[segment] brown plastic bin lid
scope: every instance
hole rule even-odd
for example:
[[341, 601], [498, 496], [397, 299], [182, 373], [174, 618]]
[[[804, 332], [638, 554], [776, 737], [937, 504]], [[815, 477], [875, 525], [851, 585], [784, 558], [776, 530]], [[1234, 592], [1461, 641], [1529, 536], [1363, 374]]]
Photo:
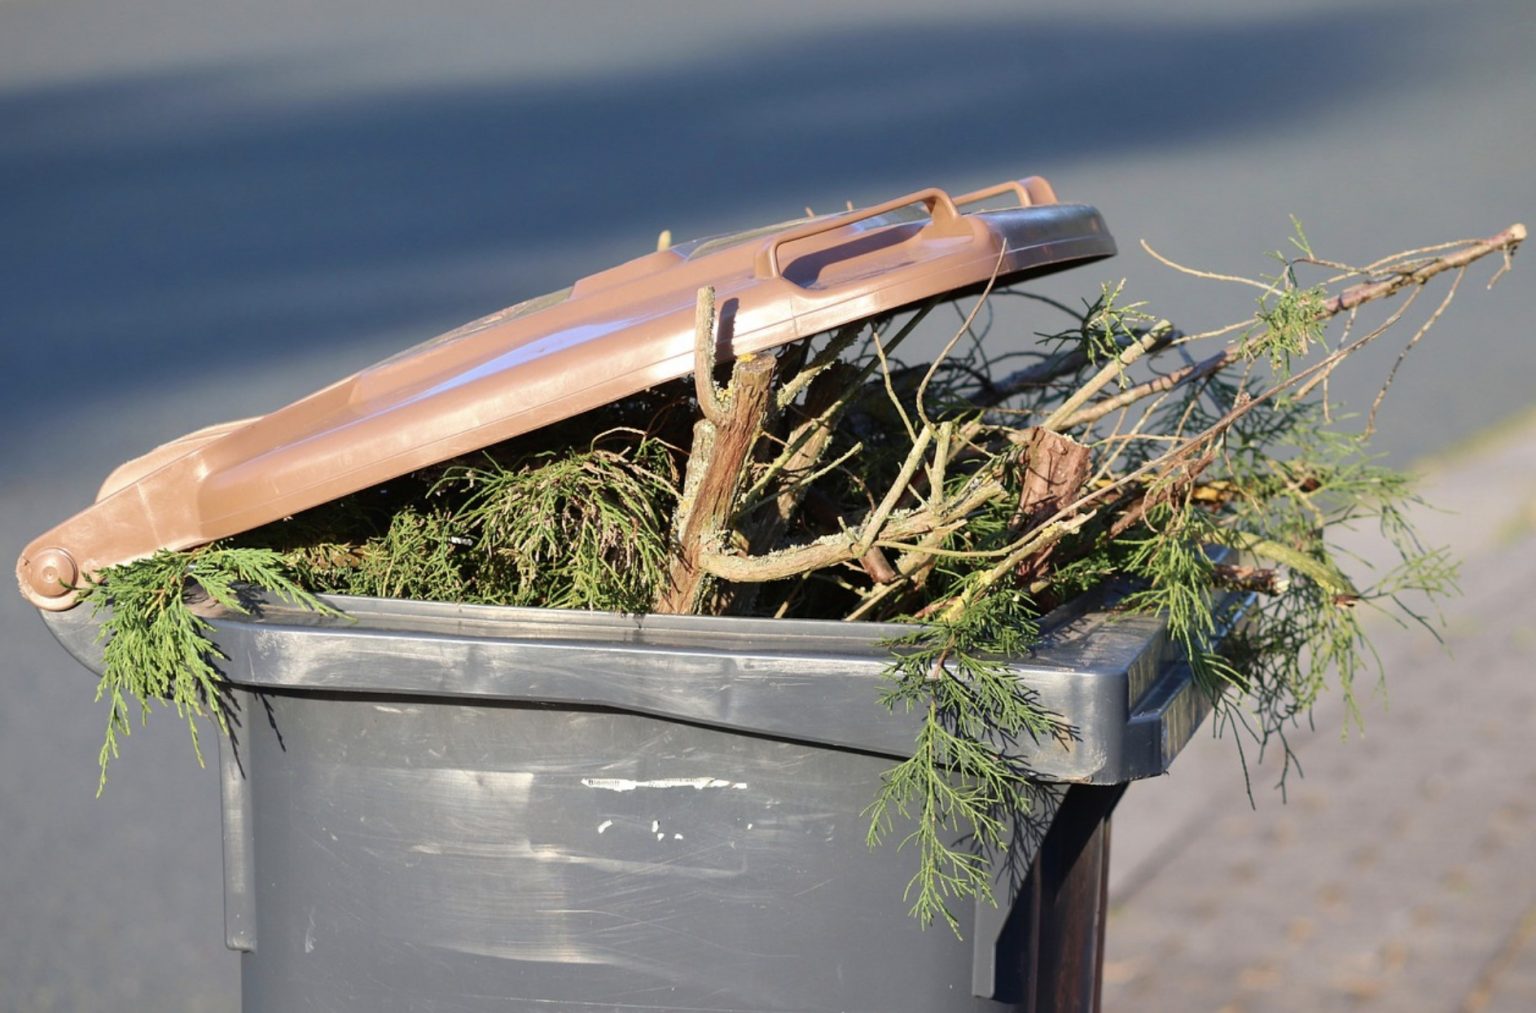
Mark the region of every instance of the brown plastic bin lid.
[[717, 350], [721, 360], [771, 348], [951, 291], [1112, 255], [1116, 247], [1099, 214], [1089, 206], [1058, 203], [1048, 183], [1035, 176], [953, 198], [940, 189], [925, 189], [875, 206], [674, 246], [581, 279], [570, 288], [499, 311], [376, 364], [266, 416], [202, 429], [127, 463], [108, 477], [95, 503], [30, 543], [20, 557], [17, 572], [22, 594], [43, 610], [69, 609], [82, 576], [167, 548], [186, 548], [234, 535], [426, 466], [514, 437], [693, 372], [695, 303], [700, 287], [713, 286], [723, 315], [732, 318], [729, 340]]

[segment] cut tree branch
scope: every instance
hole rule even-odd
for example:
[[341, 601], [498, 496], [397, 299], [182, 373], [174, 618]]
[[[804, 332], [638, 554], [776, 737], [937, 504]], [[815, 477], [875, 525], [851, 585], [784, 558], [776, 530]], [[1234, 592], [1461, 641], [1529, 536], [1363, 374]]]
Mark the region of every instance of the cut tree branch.
[[700, 566], [701, 556], [718, 542], [730, 522], [749, 459], [769, 411], [775, 363], [773, 357], [744, 355], [734, 361], [729, 389], [722, 395], [715, 386], [712, 375], [715, 348], [713, 290], [706, 288], [699, 291], [696, 320], [696, 385], [704, 418], [695, 423], [693, 442], [674, 527], [676, 540], [665, 585], [653, 608], [659, 613], [693, 613], [699, 611], [706, 587], [707, 572]]
[[[709, 550], [700, 558], [700, 566], [715, 577], [736, 582], [762, 582], [782, 579], [860, 558], [859, 544], [864, 534], [863, 527], [856, 527], [802, 545], [757, 556], [744, 556]], [[973, 480], [963, 491], [944, 501], [940, 509], [926, 508], [909, 512], [898, 512], [890, 516], [880, 533], [884, 540], [899, 541], [919, 537], [966, 516], [984, 504], [1003, 495], [1006, 489], [994, 475]]]
[[[1031, 529], [1077, 497], [1088, 476], [1091, 460], [1091, 449], [1067, 436], [1040, 428], [1031, 429], [1019, 458], [1023, 476], [1020, 499], [1010, 526], [1010, 538]], [[1041, 575], [1051, 551], [1049, 547], [1019, 563], [1017, 576], [1026, 582]]]
[[[1087, 406], [1088, 397], [1114, 377], [1112, 363], [1045, 421], [1047, 427], [1062, 430], [1088, 425], [1110, 413], [1185, 383], [1212, 375], [1242, 358], [1242, 345], [1235, 344], [1202, 361], [1133, 387]], [[1410, 286], [1421, 286], [1439, 274], [1464, 268], [1478, 259], [1493, 253], [1512, 254], [1527, 236], [1526, 228], [1517, 222], [1496, 235], [1466, 245], [1454, 252], [1379, 282], [1354, 286], [1325, 301], [1315, 320], [1321, 322], [1370, 302], [1385, 299]], [[1161, 348], [1149, 347], [1140, 353], [1134, 344], [1121, 355], [1132, 354], [1126, 362], [1116, 361], [1122, 366], [1144, 354], [1157, 352]]]
[[1522, 223], [1516, 223], [1490, 237], [1470, 243], [1453, 253], [1437, 258], [1411, 271], [1404, 271], [1382, 281], [1349, 287], [1325, 303], [1324, 315], [1330, 317], [1368, 302], [1385, 298], [1410, 285], [1422, 285], [1438, 274], [1464, 267], [1496, 251], [1511, 255], [1527, 237], [1527, 229]]

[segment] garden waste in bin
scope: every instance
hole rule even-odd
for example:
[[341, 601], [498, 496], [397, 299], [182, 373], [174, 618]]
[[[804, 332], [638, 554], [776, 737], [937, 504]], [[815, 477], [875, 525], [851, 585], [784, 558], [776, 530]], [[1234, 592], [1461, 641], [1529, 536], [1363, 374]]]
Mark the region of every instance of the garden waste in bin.
[[[863, 813], [892, 760], [910, 752], [917, 718], [877, 706], [890, 640], [908, 626], [713, 616], [634, 615], [333, 597], [339, 617], [268, 602], [253, 615], [207, 607], [236, 719], [222, 746], [227, 942], [240, 952], [247, 1011], [588, 1009], [933, 1011], [1054, 1008], [1092, 1004], [1102, 929], [1106, 818], [1124, 782], [1164, 772], [1209, 708], [1156, 617], [1113, 611], [1108, 589], [1052, 612], [1034, 651], [1009, 665], [1073, 731], [1071, 738], [1020, 744], [1021, 759], [1042, 783], [1041, 804], [996, 866], [997, 907], [978, 902], [966, 939], [917, 926], [901, 893], [911, 864], [895, 847], [868, 850]], [[22, 589], [73, 655], [100, 672], [99, 620], [73, 605], [78, 578], [120, 561], [226, 537], [691, 372], [694, 292], [712, 284], [731, 323], [720, 358], [750, 354], [921, 300], [1109, 256], [1114, 244], [1093, 208], [1056, 203], [1043, 181], [1029, 179], [954, 199], [933, 189], [867, 209], [662, 250], [461, 328], [259, 419], [203, 430], [123, 466], [108, 479], [98, 503], [34, 541], [17, 564]]]

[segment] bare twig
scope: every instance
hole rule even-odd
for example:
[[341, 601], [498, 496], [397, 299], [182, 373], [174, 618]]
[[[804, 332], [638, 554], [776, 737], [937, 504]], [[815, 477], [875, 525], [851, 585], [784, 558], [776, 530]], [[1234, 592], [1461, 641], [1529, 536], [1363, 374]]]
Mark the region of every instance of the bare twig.
[[1021, 565], [1031, 557], [1045, 551], [1068, 535], [1074, 533], [1095, 516], [1096, 511], [1088, 510], [1070, 518], [1054, 520], [1034, 530], [1026, 542], [990, 569], [969, 583], [963, 592], [948, 602], [939, 613], [945, 621], [956, 621], [972, 601], [1004, 579], [1012, 579]]
[[925, 426], [917, 435], [897, 477], [880, 502], [871, 513], [856, 544], [860, 555], [869, 549], [879, 537], [881, 529], [902, 496], [906, 494], [913, 477], [923, 462], [928, 446], [935, 432], [931, 427]]
[[1437, 258], [1410, 271], [1401, 272], [1386, 280], [1352, 287], [1335, 296], [1325, 304], [1325, 314], [1330, 316], [1370, 301], [1387, 297], [1410, 285], [1422, 285], [1438, 274], [1464, 267], [1491, 253], [1512, 254], [1526, 238], [1527, 230], [1523, 224], [1517, 223], [1488, 238], [1471, 242], [1454, 253]]
[[1430, 316], [1418, 329], [1402, 349], [1372, 403], [1364, 432], [1367, 438], [1375, 432], [1377, 414], [1404, 361], [1408, 355], [1439, 319], [1449, 306], [1465, 274], [1466, 268], [1461, 268], [1453, 280], [1445, 296]]
[[1144, 251], [1160, 263], [1181, 273], [1204, 279], [1243, 284], [1257, 288], [1266, 293], [1272, 293], [1278, 290], [1274, 284], [1266, 284], [1249, 278], [1206, 271], [1189, 267], [1178, 263], [1162, 255], [1155, 250], [1143, 239], [1140, 244]]
[[704, 419], [716, 425], [723, 424], [727, 414], [721, 393], [714, 381], [717, 345], [715, 291], [711, 285], [699, 290], [696, 302], [695, 329], [695, 367], [694, 371], [696, 397]]
[[1115, 411], [1133, 404], [1148, 396], [1170, 390], [1188, 381], [1211, 375], [1229, 365], [1239, 357], [1235, 348], [1230, 348], [1198, 363], [1168, 373], [1127, 389], [1118, 394], [1081, 409], [1061, 422], [1060, 428], [1066, 430], [1089, 424]]
[[[978, 400], [979, 404], [990, 407], [1026, 390], [1041, 387], [1061, 378], [1074, 374], [1089, 362], [1085, 350], [1078, 348], [1059, 353], [1031, 366], [1018, 370], [991, 384], [991, 388]], [[1190, 336], [1175, 328], [1152, 328], [1133, 332], [1133, 340], [1138, 340], [1155, 331], [1154, 339], [1143, 354], [1154, 355], [1169, 347], [1191, 341], [1220, 335], [1248, 323]]]
[[[944, 537], [975, 510], [1005, 494], [999, 475], [985, 468], [951, 496], [930, 487], [924, 506], [908, 510], [894, 509], [922, 462], [935, 430], [911, 426], [912, 445], [899, 477], [864, 522], [805, 544], [759, 555], [742, 555], [710, 545], [700, 556], [699, 569], [734, 583], [777, 580], [852, 561], [881, 545], [902, 545], [906, 551], [894, 568], [898, 578], [871, 592], [855, 611], [862, 615], [909, 587], [913, 576], [948, 554], [940, 548]], [[1178, 487], [1188, 488], [1218, 452], [1217, 440], [1236, 420], [1284, 392], [1308, 389], [1380, 333], [1373, 330], [1254, 396], [1239, 401], [1201, 432], [1185, 436], [1157, 457], [1108, 481], [1095, 484], [1065, 503], [1008, 547], [990, 552], [1000, 558], [977, 587], [987, 586], [1037, 552], [1082, 526], [1087, 516], [1113, 501], [1129, 486], [1182, 472]], [[1083, 425], [1144, 398], [1165, 395], [1170, 389], [1207, 377], [1243, 358], [1238, 342], [1212, 357], [1090, 405], [1088, 401], [1130, 364], [1155, 349], [1167, 347], [1176, 331], [1161, 321], [1133, 341], [1052, 414], [1043, 428], [1058, 430]], [[1498, 235], [1464, 247], [1395, 278], [1355, 288], [1324, 303], [1318, 315], [1321, 320], [1389, 296], [1486, 255], [1513, 250], [1526, 235], [1522, 226], [1513, 226]], [[948, 444], [946, 464], [988, 452], [973, 442], [994, 428], [977, 419], [956, 427]], [[876, 338], [887, 395], [897, 402], [883, 348]], [[944, 614], [953, 614], [956, 603], [943, 603]]]
[[909, 438], [915, 441], [917, 437], [917, 432], [894, 387], [888, 356], [888, 350], [879, 332], [872, 331], [872, 346], [876, 354], [887, 396], [897, 415], [900, 419]]
[[962, 337], [969, 332], [977, 314], [985, 303], [994, 286], [1007, 249], [1006, 244], [1000, 247], [991, 275], [976, 302], [948, 342], [930, 364], [918, 386], [915, 398], [916, 413], [925, 425], [932, 424], [926, 409], [925, 401], [927, 389], [940, 365], [946, 360]]
[[[771, 581], [857, 559], [861, 553], [856, 549], [864, 533], [862, 525], [805, 544], [757, 556], [743, 556], [718, 552], [706, 552], [699, 561], [703, 569], [722, 579], [740, 582]], [[1004, 486], [994, 475], [976, 477], [964, 490], [945, 500], [942, 510], [922, 509], [891, 514], [881, 534], [888, 540], [902, 540], [924, 535], [966, 516], [984, 504], [1004, 494]]]
[[[859, 321], [839, 329], [824, 348], [813, 357], [811, 362], [781, 385], [776, 398], [779, 409], [785, 409], [826, 370], [836, 365], [845, 365], [840, 357], [859, 335], [865, 322]], [[918, 313], [916, 320], [927, 312], [926, 308]]]
[[[1045, 427], [1061, 430], [1087, 425], [1111, 412], [1130, 405], [1143, 398], [1218, 372], [1241, 358], [1241, 349], [1235, 343], [1225, 350], [1198, 363], [1132, 387], [1112, 397], [1083, 408], [1089, 397], [1113, 378], [1112, 364], [1076, 393], [1045, 421]], [[1512, 253], [1526, 237], [1525, 226], [1516, 224], [1490, 238], [1463, 245], [1456, 252], [1420, 265], [1414, 270], [1383, 281], [1351, 288], [1324, 302], [1317, 318], [1320, 322], [1370, 302], [1388, 298], [1410, 285], [1421, 286], [1437, 275], [1452, 270], [1463, 269], [1476, 260], [1495, 252]], [[1444, 304], [1429, 320], [1431, 325], [1444, 309]], [[1133, 345], [1122, 354], [1123, 359], [1138, 346]], [[1130, 355], [1127, 364], [1144, 353]], [[1326, 375], [1325, 370], [1316, 380], [1321, 383]], [[1422, 337], [1422, 330], [1410, 345]], [[1401, 317], [1401, 309], [1391, 322]]]
[[1133, 364], [1154, 348], [1168, 343], [1173, 327], [1166, 321], [1160, 321], [1143, 335], [1129, 345], [1081, 386], [1041, 423], [1041, 427], [1055, 431], [1064, 428], [1064, 423], [1105, 386], [1123, 375], [1125, 368]]

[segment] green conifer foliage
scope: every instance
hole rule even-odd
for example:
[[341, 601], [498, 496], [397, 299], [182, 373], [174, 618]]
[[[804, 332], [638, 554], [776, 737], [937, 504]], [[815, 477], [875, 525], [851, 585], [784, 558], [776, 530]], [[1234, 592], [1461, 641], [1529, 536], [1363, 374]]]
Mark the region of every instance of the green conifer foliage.
[[[1237, 744], [1280, 745], [1331, 684], [1345, 696], [1355, 723], [1358, 680], [1378, 668], [1360, 613], [1373, 608], [1430, 628], [1433, 598], [1455, 591], [1455, 567], [1443, 551], [1420, 544], [1405, 512], [1414, 501], [1409, 479], [1371, 459], [1366, 428], [1344, 424], [1326, 401], [1327, 376], [1399, 321], [1431, 280], [1451, 274], [1450, 290], [1407, 343], [1410, 349], [1438, 318], [1475, 259], [1514, 251], [1525, 230], [1398, 255], [1357, 270], [1316, 258], [1300, 228], [1277, 276], [1255, 280], [1189, 272], [1260, 290], [1252, 318], [1191, 335], [1109, 285], [1077, 309], [1017, 292], [1067, 320], [1034, 344], [987, 332], [974, 304], [937, 361], [908, 365], [896, 354], [936, 303], [853, 325], [779, 352], [770, 411], [742, 432], [757, 434], [726, 490], [740, 490], [723, 527], [710, 527], [691, 555], [711, 583], [698, 608], [723, 614], [907, 621], [913, 632], [892, 643], [883, 704], [922, 715], [911, 757], [891, 768], [866, 813], [872, 847], [893, 838], [916, 854], [907, 896], [914, 917], [958, 929], [957, 901], [990, 895], [990, 861], [1030, 819], [1041, 795], [1026, 766], [1032, 743], [1072, 734], [1008, 669], [1033, 646], [1042, 615], [1092, 588], [1118, 587], [1118, 608], [1159, 613]], [[320, 593], [631, 612], [651, 609], [678, 553], [697, 393], [711, 385], [676, 383], [209, 547], [159, 553], [100, 572], [85, 593], [104, 612], [108, 728], [101, 754], [102, 784], [134, 706], [168, 701], [197, 740], [200, 716], [227, 730], [217, 652], [194, 597], [240, 612], [253, 607], [252, 586], [321, 611]], [[1338, 530], [1374, 524], [1396, 560], [1378, 573], [1336, 548]], [[1405, 297], [1381, 325], [1356, 330], [1358, 307], [1399, 294]], [[703, 292], [699, 349], [713, 350], [712, 293]]]

